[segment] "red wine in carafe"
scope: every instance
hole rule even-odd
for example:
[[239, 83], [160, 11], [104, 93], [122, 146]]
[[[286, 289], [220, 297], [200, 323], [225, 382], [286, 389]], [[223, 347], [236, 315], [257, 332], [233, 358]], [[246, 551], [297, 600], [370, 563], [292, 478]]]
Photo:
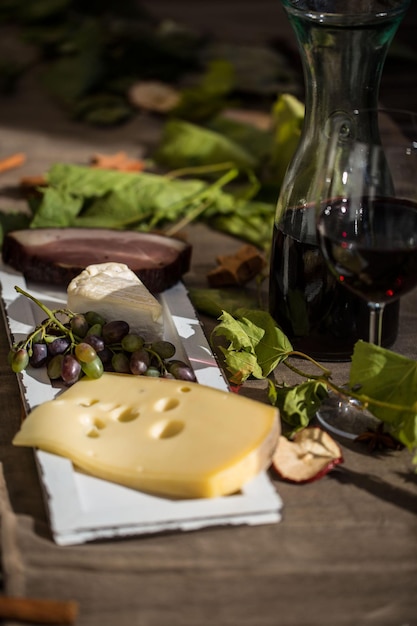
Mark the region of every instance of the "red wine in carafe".
[[[351, 358], [355, 342], [360, 339], [369, 340], [369, 312], [366, 302], [338, 283], [328, 269], [315, 237], [294, 238], [293, 231], [302, 232], [302, 229], [294, 229], [294, 222], [303, 218], [303, 209], [287, 212], [283, 222], [274, 228], [271, 256], [271, 264], [269, 293], [271, 314], [289, 338], [294, 348], [320, 360], [341, 361]], [[397, 335], [399, 310], [399, 301], [387, 305], [384, 312], [383, 322], [382, 343], [385, 347], [392, 345]]]
[[[282, 182], [277, 205], [270, 274], [270, 311], [292, 341], [294, 347], [323, 360], [346, 360], [351, 357], [354, 344], [359, 338], [368, 339], [368, 311], [366, 303], [350, 293], [331, 276], [316, 242], [314, 206], [309, 203], [316, 201], [313, 184], [319, 168], [318, 149], [328, 137], [334, 124], [344, 119], [350, 129], [352, 111], [377, 108], [380, 79], [387, 51], [411, 0], [357, 0], [349, 2], [336, 2], [329, 0], [280, 0], [294, 30], [300, 51], [305, 85], [305, 114], [298, 145]], [[379, 143], [378, 122], [372, 116], [363, 115], [351, 129], [356, 139]], [[387, 346], [393, 343], [397, 334], [399, 303], [387, 305], [384, 315], [383, 343]]]

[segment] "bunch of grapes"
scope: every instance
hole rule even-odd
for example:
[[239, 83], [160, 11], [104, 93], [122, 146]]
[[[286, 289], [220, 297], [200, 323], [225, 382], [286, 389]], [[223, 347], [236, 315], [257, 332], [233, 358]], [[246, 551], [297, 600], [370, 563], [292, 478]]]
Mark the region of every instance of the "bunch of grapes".
[[171, 342], [162, 340], [146, 343], [141, 335], [131, 332], [128, 323], [121, 320], [108, 322], [100, 315], [92, 311], [83, 314], [75, 313], [67, 309], [50, 310], [31, 295], [19, 289], [18, 290], [38, 304], [47, 314], [47, 318], [22, 340], [14, 344], [9, 354], [9, 362], [14, 372], [18, 373], [30, 366], [37, 368], [46, 367], [50, 380], [60, 382], [69, 387], [84, 376], [94, 379], [100, 378], [104, 371], [146, 376], [172, 378], [194, 382], [196, 380], [193, 370], [184, 362], [174, 358], [177, 349]]

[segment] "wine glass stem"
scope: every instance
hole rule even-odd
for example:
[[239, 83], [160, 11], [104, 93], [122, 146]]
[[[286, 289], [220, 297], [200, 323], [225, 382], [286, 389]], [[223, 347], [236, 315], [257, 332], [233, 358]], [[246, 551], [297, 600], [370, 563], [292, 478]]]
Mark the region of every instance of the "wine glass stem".
[[369, 326], [369, 343], [375, 344], [379, 346], [381, 345], [382, 335], [382, 323], [384, 307], [384, 304], [372, 303], [367, 303], [370, 311]]

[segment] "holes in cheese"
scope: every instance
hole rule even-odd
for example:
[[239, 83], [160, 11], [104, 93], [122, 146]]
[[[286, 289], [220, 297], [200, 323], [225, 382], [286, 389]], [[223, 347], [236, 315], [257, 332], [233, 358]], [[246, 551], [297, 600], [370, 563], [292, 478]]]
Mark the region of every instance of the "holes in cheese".
[[125, 423], [130, 422], [137, 419], [140, 415], [139, 411], [130, 409], [131, 408], [129, 408], [122, 410], [122, 411], [117, 417], [117, 418], [120, 422]]
[[[154, 405], [154, 410], [158, 412], [163, 412], [172, 410], [176, 408], [177, 408], [181, 401], [177, 398], [169, 397], [167, 398], [162, 398], [156, 401]], [[182, 392], [181, 388], [180, 391]]]
[[99, 437], [99, 433], [98, 429], [94, 426], [93, 426], [86, 432], [86, 436], [92, 438], [94, 438]]
[[86, 437], [93, 438], [99, 437], [101, 431], [106, 427], [106, 423], [103, 419], [95, 417], [88, 415], [81, 415], [79, 421], [83, 428], [83, 431]]
[[82, 379], [61, 394], [58, 399], [39, 405], [29, 414], [13, 441], [14, 445], [33, 446], [71, 459], [74, 465], [98, 477], [140, 490], [171, 497], [214, 497], [238, 492], [246, 482], [270, 465], [280, 432], [278, 409], [239, 395], [214, 389], [195, 383], [184, 385], [182, 381], [109, 373], [105, 373], [99, 380]]
[[[99, 403], [99, 400], [97, 399], [87, 399], [79, 401], [79, 406], [83, 407], [87, 407], [92, 406], [95, 404]], [[60, 400], [56, 400], [57, 404], [59, 401]]]
[[104, 429], [106, 426], [106, 422], [99, 418], [95, 418], [94, 421], [94, 427], [100, 430]]
[[180, 433], [184, 428], [185, 424], [183, 422], [176, 420], [170, 420], [157, 423], [153, 425], [150, 431], [152, 437], [163, 439], [166, 438], [174, 437]]

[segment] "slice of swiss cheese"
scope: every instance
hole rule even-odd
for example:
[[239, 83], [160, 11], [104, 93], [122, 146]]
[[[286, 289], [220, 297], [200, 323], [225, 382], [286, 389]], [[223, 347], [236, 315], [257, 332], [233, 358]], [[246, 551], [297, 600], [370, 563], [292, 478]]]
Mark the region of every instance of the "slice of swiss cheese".
[[74, 465], [98, 477], [147, 492], [173, 497], [216, 497], [238, 492], [247, 481], [269, 466], [280, 432], [279, 412], [273, 407], [236, 394], [218, 390], [195, 383], [166, 379], [158, 379], [119, 374], [106, 373], [98, 380], [82, 379], [55, 399], [38, 406], [28, 416], [12, 442], [16, 445], [36, 447], [71, 459]]

